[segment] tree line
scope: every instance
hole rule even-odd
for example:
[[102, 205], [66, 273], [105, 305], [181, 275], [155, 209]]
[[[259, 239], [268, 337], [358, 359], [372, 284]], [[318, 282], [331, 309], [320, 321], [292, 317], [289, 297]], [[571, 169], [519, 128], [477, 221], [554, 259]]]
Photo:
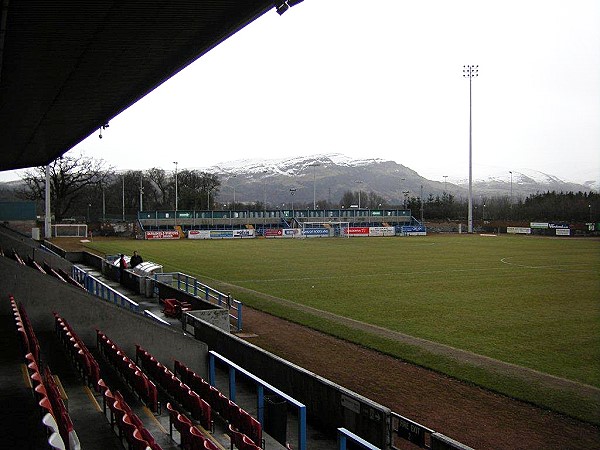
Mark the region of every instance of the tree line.
[[[177, 187], [177, 197], [178, 209], [210, 209], [219, 192], [220, 182], [216, 175], [196, 170], [182, 170], [175, 173], [168, 173], [164, 169], [154, 168], [144, 171], [129, 171], [118, 173], [113, 168], [106, 165], [104, 161], [80, 155], [72, 156], [65, 155], [49, 163], [51, 210], [57, 222], [69, 218], [83, 218], [88, 220], [129, 218], [136, 217], [141, 205], [146, 210], [173, 209], [175, 204], [175, 191]], [[24, 188], [18, 193], [18, 197], [30, 200], [43, 201], [45, 197], [45, 179], [46, 165], [27, 170], [21, 177], [24, 182]]]
[[[51, 209], [56, 221], [72, 218], [80, 220], [115, 220], [136, 217], [141, 205], [146, 211], [161, 210], [174, 210], [177, 195], [177, 210], [198, 210], [221, 209], [224, 204], [216, 202], [220, 191], [221, 183], [217, 175], [197, 170], [184, 170], [169, 172], [159, 168], [118, 173], [103, 161], [81, 155], [69, 156], [65, 155], [50, 163]], [[598, 221], [600, 216], [600, 194], [592, 192], [546, 192], [535, 194], [513, 202], [509, 196], [478, 197], [474, 199], [473, 216], [474, 221], [548, 221], [585, 222]], [[430, 221], [456, 220], [467, 221], [468, 201], [445, 192], [441, 195], [428, 194], [426, 198], [405, 195], [401, 204], [392, 204], [376, 192], [354, 191], [345, 191], [339, 202], [317, 201], [317, 209], [347, 209], [360, 207], [364, 209], [410, 209], [414, 217]], [[20, 198], [39, 201], [42, 211], [45, 194], [45, 165], [27, 170], [23, 176], [24, 188], [17, 194]], [[268, 206], [259, 201], [251, 203], [226, 204], [228, 209], [261, 211]], [[313, 209], [313, 202], [296, 202], [294, 209]]]

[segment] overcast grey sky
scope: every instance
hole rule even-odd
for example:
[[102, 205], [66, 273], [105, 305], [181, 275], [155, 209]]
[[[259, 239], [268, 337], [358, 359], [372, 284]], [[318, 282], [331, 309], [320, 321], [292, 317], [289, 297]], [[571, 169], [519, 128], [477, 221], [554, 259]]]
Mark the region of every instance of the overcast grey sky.
[[454, 0], [401, 1], [397, 0], [306, 0], [281, 16], [271, 10], [111, 121], [101, 141], [95, 133], [71, 151], [102, 158], [119, 169], [173, 168], [176, 160], [181, 168], [204, 168], [220, 162], [249, 158], [274, 158], [335, 152], [358, 158], [381, 158], [394, 160], [433, 180], [468, 178], [469, 81], [462, 76], [463, 64], [479, 64], [479, 77], [473, 80], [473, 176], [477, 179], [493, 175], [508, 176], [508, 170], [533, 169], [576, 182], [600, 179], [600, 0]]

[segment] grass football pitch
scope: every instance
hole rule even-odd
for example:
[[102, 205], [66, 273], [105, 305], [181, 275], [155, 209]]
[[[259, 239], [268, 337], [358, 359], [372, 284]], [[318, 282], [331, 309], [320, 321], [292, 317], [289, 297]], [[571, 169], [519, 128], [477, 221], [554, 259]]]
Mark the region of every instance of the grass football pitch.
[[588, 239], [566, 239], [517, 236], [456, 236], [406, 238], [262, 239], [198, 241], [194, 240], [162, 241], [100, 240], [86, 245], [105, 254], [140, 252], [144, 258], [164, 265], [164, 271], [179, 271], [196, 277], [207, 284], [232, 292], [234, 297], [251, 306], [508, 395], [597, 423], [598, 405], [591, 400], [567, 393], [551, 392], [509, 377], [465, 364], [406, 345], [351, 328], [277, 301], [281, 299], [468, 351], [595, 387], [600, 389], [600, 241]]

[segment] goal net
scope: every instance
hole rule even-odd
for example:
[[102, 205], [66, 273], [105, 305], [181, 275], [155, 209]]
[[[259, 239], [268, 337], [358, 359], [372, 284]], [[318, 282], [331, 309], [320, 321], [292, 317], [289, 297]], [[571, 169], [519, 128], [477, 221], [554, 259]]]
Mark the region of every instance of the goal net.
[[88, 228], [86, 224], [52, 224], [52, 237], [87, 237]]
[[301, 233], [302, 237], [348, 237], [345, 231], [349, 226], [349, 222], [331, 221], [324, 222], [300, 222], [301, 226]]

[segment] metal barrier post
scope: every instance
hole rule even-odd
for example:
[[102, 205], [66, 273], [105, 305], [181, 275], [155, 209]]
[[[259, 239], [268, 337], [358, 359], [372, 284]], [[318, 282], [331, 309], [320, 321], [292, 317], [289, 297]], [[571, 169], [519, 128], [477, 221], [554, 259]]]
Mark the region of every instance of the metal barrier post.
[[257, 413], [258, 411], [257, 417], [258, 421], [263, 425], [264, 425], [264, 387], [258, 383], [257, 388]]
[[299, 449], [306, 450], [307, 445], [306, 428], [307, 424], [306, 413], [306, 406], [302, 406], [298, 408], [298, 445]]
[[237, 302], [237, 330], [238, 332], [242, 331], [242, 303], [238, 301]]
[[346, 435], [340, 432], [338, 432], [338, 449], [341, 450], [346, 450]]
[[209, 374], [208, 372], [209, 378], [209, 383], [213, 386], [215, 386], [216, 382], [215, 371], [215, 358], [213, 354], [209, 352]]
[[236, 400], [236, 377], [235, 368], [232, 366], [230, 366], [229, 371], [229, 394], [230, 398], [234, 403]]
[[189, 278], [191, 278], [187, 275], [185, 275], [185, 292], [188, 293], [189, 293]]

